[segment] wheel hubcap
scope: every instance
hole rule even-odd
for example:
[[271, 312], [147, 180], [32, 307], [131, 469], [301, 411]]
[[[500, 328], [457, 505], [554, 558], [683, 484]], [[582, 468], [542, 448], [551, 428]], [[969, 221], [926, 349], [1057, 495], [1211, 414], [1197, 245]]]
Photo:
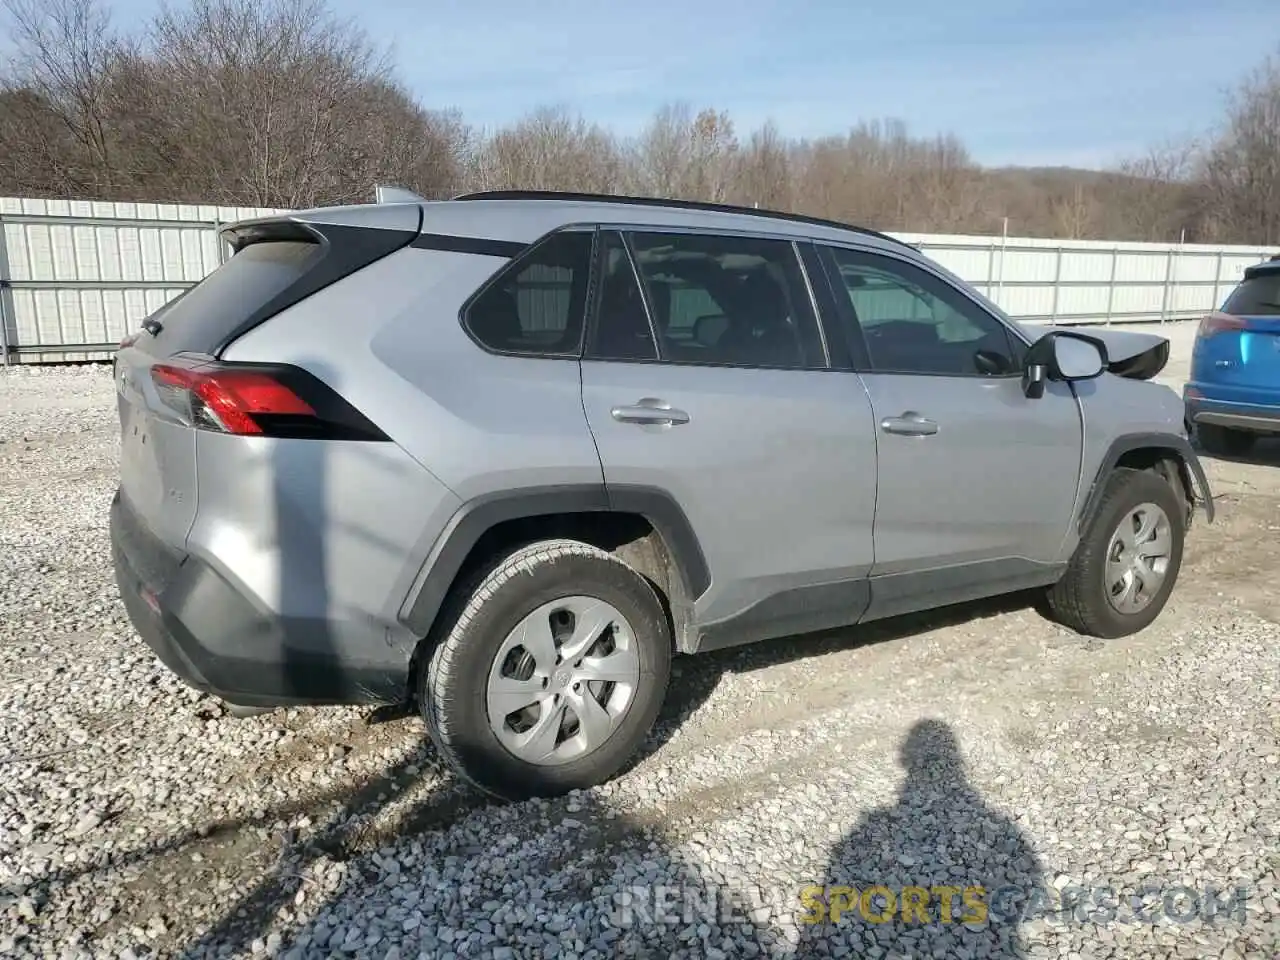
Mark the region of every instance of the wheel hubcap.
[[518, 758], [537, 765], [555, 765], [575, 760], [597, 749], [611, 736], [633, 703], [639, 680], [639, 654], [633, 628], [617, 609], [598, 598], [573, 596], [546, 603], [529, 614], [508, 634], [493, 660], [486, 687], [487, 711], [491, 729], [505, 747]]
[[1172, 552], [1172, 528], [1165, 510], [1153, 503], [1144, 503], [1127, 512], [1109, 541], [1105, 573], [1105, 584], [1109, 601], [1116, 611], [1123, 614], [1135, 614], [1145, 609], [1159, 592], [1167, 575]]

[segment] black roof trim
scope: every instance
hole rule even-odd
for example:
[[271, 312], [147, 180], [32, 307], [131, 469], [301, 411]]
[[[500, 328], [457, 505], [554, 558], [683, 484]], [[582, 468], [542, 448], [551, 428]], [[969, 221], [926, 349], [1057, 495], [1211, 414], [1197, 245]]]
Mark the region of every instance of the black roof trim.
[[1244, 270], [1242, 274], [1242, 279], [1246, 280], [1255, 278], [1261, 275], [1269, 276], [1280, 271], [1280, 256], [1275, 256], [1266, 261], [1249, 265]]
[[513, 258], [525, 250], [528, 245], [520, 242], [486, 238], [477, 238], [431, 233], [421, 233], [408, 245], [414, 248], [506, 258]]
[[883, 240], [890, 243], [915, 249], [912, 244], [873, 230], [837, 221], [787, 212], [702, 201], [653, 197], [538, 190], [493, 190], [465, 194], [452, 198], [456, 200], [551, 200], [606, 203], [670, 208], [745, 215], [824, 227], [853, 232]]

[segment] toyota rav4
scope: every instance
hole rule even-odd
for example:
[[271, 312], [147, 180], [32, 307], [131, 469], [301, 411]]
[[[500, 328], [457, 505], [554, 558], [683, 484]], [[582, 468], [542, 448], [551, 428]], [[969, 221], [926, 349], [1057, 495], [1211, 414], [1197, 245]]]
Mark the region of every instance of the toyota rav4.
[[232, 224], [221, 232], [234, 253], [208, 277], [149, 318], [115, 355], [122, 451], [111, 525], [117, 583], [134, 625], [162, 662], [193, 686], [242, 708], [334, 704], [416, 704], [440, 753], [479, 788], [509, 799], [586, 788], [618, 774], [646, 738], [665, 697], [673, 656], [828, 629], [1014, 591], [1040, 591], [1054, 617], [1078, 632], [1109, 639], [1151, 624], [1171, 596], [1196, 504], [1213, 520], [1208, 484], [1185, 433], [1180, 395], [1149, 380], [1168, 360], [1164, 338], [1103, 330], [1029, 329], [910, 245], [866, 229], [795, 215], [691, 202], [505, 191], [320, 209]]

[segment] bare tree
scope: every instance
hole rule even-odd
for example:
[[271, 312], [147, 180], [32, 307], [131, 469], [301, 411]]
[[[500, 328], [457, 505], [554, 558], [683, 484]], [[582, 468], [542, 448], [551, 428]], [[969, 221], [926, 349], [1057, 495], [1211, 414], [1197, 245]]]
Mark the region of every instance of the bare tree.
[[360, 29], [329, 14], [322, 0], [194, 0], [186, 10], [164, 9], [152, 27], [154, 109], [173, 133], [166, 141], [181, 153], [172, 159], [187, 171], [187, 179], [221, 202], [246, 201], [255, 205], [293, 207], [367, 199], [373, 183], [413, 149], [404, 139], [419, 133], [423, 118], [420, 108], [393, 82], [387, 53], [374, 47]]
[[793, 205], [791, 160], [788, 147], [774, 123], [770, 121], [750, 134], [737, 156], [737, 166], [734, 172], [732, 193], [739, 204], [777, 209], [787, 209]]
[[0, 192], [17, 195], [62, 197], [75, 195], [86, 188], [80, 183], [79, 150], [66, 127], [58, 118], [48, 101], [33, 91], [19, 87], [0, 92]]
[[722, 111], [704, 109], [695, 114], [687, 103], [674, 103], [661, 107], [633, 146], [631, 154], [634, 170], [631, 180], [640, 194], [717, 202], [725, 202], [730, 194], [739, 147], [731, 119]]
[[1209, 150], [1204, 162], [1204, 176], [1208, 198], [1217, 213], [1220, 225], [1226, 232], [1247, 242], [1272, 244], [1280, 241], [1280, 54], [1279, 50], [1244, 80], [1229, 98], [1227, 119], [1224, 128]]
[[480, 189], [518, 188], [606, 193], [617, 193], [622, 183], [622, 160], [613, 137], [604, 129], [558, 107], [547, 107], [536, 111], [511, 127], [481, 139], [474, 151], [471, 167], [473, 182]]
[[688, 129], [690, 125], [689, 107], [685, 104], [668, 104], [660, 108], [640, 136], [633, 149], [632, 162], [632, 188], [635, 193], [653, 196], [677, 196], [682, 187], [682, 179], [688, 163]]
[[1096, 206], [1092, 196], [1088, 195], [1082, 185], [1076, 184], [1067, 195], [1055, 198], [1051, 205], [1055, 226], [1054, 235], [1067, 239], [1083, 239], [1090, 236], [1097, 214]]
[[1021, 234], [1127, 239], [1280, 242], [1280, 49], [1240, 84], [1228, 101], [1224, 122], [1202, 148], [1193, 142], [1163, 144], [1111, 171], [979, 167], [955, 134], [915, 136], [900, 119], [868, 120], [837, 136], [787, 141], [772, 122], [740, 132], [725, 111], [676, 103], [661, 107], [637, 137], [626, 140], [563, 107], [543, 107], [497, 130], [473, 131], [456, 110], [428, 108], [398, 81], [389, 55], [350, 21], [335, 17], [325, 0], [187, 0], [159, 11], [145, 31], [129, 37], [114, 31], [105, 0], [0, 0], [10, 28], [13, 54], [0, 68], [0, 193], [59, 197], [179, 201], [293, 207], [369, 200], [377, 182], [396, 182], [432, 198], [476, 188], [518, 187], [667, 196], [790, 209], [890, 230], [991, 233], [1006, 216]]
[[[65, 191], [90, 194], [110, 192], [119, 167], [128, 167], [116, 157], [112, 125], [111, 68], [126, 50], [112, 28], [109, 12], [96, 0], [3, 0], [16, 51], [5, 83], [11, 95], [5, 113], [19, 126], [29, 125], [37, 140], [25, 150], [18, 148], [19, 158], [26, 163], [45, 163], [56, 169]], [[22, 137], [5, 138], [5, 146], [11, 150]]]
[[681, 192], [682, 196], [714, 202], [727, 202], [739, 148], [732, 120], [726, 112], [704, 109], [695, 116], [689, 128], [690, 152]]
[[1199, 146], [1192, 140], [1168, 142], [1154, 146], [1142, 155], [1123, 162], [1119, 169], [1120, 179], [1107, 190], [1103, 199], [1112, 215], [1107, 217], [1104, 232], [1117, 236], [1129, 231], [1145, 239], [1172, 241], [1178, 238], [1182, 230], [1193, 224], [1194, 186], [1193, 179]]
[[445, 199], [462, 191], [466, 184], [466, 159], [472, 136], [460, 112], [455, 109], [424, 111], [421, 117], [421, 130], [413, 145], [415, 158], [402, 175], [407, 185], [429, 199]]
[[899, 200], [903, 211], [903, 228], [916, 230], [925, 229], [921, 224], [929, 224], [928, 229], [944, 232], [960, 232], [978, 217], [981, 203], [980, 171], [959, 139], [953, 135], [942, 135], [907, 150], [909, 171], [904, 178], [910, 192]]
[[792, 174], [791, 192], [794, 209], [799, 212], [816, 216], [838, 217], [845, 214], [838, 202], [844, 191], [843, 176], [846, 164], [844, 138], [830, 137], [814, 141], [803, 141], [793, 144], [789, 152], [789, 164]]

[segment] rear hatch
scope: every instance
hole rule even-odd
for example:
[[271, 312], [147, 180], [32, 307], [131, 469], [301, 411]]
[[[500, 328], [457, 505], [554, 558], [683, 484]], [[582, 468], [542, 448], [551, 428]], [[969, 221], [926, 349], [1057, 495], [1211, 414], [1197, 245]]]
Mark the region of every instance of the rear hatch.
[[1205, 318], [1201, 323], [1198, 337], [1195, 378], [1233, 386], [1280, 393], [1280, 261], [1271, 261], [1246, 268], [1242, 281], [1226, 300], [1221, 310]]
[[389, 219], [393, 228], [311, 223], [292, 218], [248, 222], [227, 227], [222, 235], [233, 246], [233, 255], [199, 283], [146, 319], [139, 332], [125, 339], [115, 357], [118, 414], [121, 427], [120, 494], [133, 517], [171, 548], [183, 548], [197, 510], [196, 431], [203, 428], [252, 436], [317, 436], [377, 438], [377, 431], [315, 379], [297, 369], [222, 364], [217, 358], [232, 341], [278, 312], [407, 244], [418, 233], [420, 207]]

